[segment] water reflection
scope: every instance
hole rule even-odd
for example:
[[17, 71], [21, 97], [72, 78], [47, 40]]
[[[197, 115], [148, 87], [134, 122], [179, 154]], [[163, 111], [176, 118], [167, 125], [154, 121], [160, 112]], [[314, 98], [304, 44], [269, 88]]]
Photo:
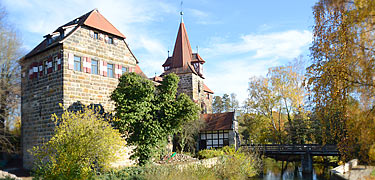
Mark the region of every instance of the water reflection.
[[330, 179], [329, 169], [334, 168], [331, 166], [326, 166], [322, 164], [314, 164], [313, 166], [314, 168], [312, 173], [308, 174], [302, 173], [302, 169], [299, 162], [295, 163], [296, 162], [289, 162], [286, 166], [285, 162], [283, 166], [280, 161], [278, 162], [268, 158], [267, 157], [264, 161], [264, 167], [263, 174], [258, 177], [254, 178], [251, 179], [256, 180], [326, 180]]

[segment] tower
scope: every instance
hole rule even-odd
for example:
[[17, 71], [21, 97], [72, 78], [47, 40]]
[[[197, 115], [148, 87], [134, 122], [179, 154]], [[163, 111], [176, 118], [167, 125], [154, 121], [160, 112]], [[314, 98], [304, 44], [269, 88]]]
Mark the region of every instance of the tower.
[[193, 53], [186, 30], [182, 17], [179, 27], [172, 56], [167, 58], [165, 62], [162, 66], [165, 69], [161, 76], [171, 73], [174, 73], [179, 76], [180, 80], [179, 84], [178, 93], [184, 93], [190, 96], [193, 101], [199, 104], [202, 109], [202, 113], [212, 113], [212, 99], [213, 93], [204, 83], [203, 65], [205, 62], [198, 53]]

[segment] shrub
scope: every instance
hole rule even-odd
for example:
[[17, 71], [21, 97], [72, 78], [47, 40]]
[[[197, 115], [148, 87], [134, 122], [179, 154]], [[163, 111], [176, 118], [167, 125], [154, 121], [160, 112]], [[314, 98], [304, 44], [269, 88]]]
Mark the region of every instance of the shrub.
[[65, 110], [65, 111], [60, 118], [55, 114], [51, 116], [55, 124], [55, 131], [53, 137], [47, 142], [32, 149], [31, 154], [35, 156], [36, 162], [33, 174], [37, 179], [90, 179], [94, 174], [100, 170], [105, 170], [109, 168], [110, 163], [116, 160], [121, 154], [121, 148], [126, 145], [119, 132], [111, 127], [110, 123], [104, 120], [104, 118], [90, 109], [86, 108], [85, 107], [84, 112], [70, 112]]
[[375, 161], [375, 144], [374, 144], [370, 147], [369, 151], [368, 156], [369, 154], [369, 158], [371, 161]]
[[223, 156], [224, 154], [224, 152], [222, 150], [218, 149], [219, 150], [213, 149], [207, 149], [199, 151], [197, 155], [199, 159], [206, 159], [216, 157]]
[[223, 179], [247, 179], [256, 175], [257, 175], [260, 169], [260, 160], [257, 155], [245, 151], [237, 150], [233, 147], [226, 147], [216, 150], [204, 150], [201, 152], [211, 152], [209, 154], [221, 153], [218, 163], [212, 166], [207, 166], [203, 164], [199, 164], [159, 165], [149, 165], [141, 167], [136, 167], [126, 168], [119, 171], [113, 171], [107, 174], [98, 177], [98, 179], [112, 180], [115, 179], [141, 179], [164, 180], [172, 180], [177, 179], [181, 180], [200, 179], [210, 180]]

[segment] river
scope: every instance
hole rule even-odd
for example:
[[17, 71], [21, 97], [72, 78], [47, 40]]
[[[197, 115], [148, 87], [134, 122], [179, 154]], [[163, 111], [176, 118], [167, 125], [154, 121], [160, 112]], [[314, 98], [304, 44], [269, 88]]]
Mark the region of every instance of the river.
[[326, 180], [330, 179], [330, 175], [329, 170], [333, 168], [333, 166], [326, 166], [322, 164], [318, 163], [313, 164], [314, 170], [313, 168], [313, 172], [310, 174], [306, 174], [302, 173], [301, 168], [301, 166], [299, 162], [296, 163], [292, 162], [288, 163], [288, 167], [283, 171], [285, 172], [281, 173], [282, 169], [281, 163], [280, 161], [276, 162], [276, 161], [269, 158], [267, 158], [263, 160], [263, 173], [259, 176], [251, 179], [254, 180]]

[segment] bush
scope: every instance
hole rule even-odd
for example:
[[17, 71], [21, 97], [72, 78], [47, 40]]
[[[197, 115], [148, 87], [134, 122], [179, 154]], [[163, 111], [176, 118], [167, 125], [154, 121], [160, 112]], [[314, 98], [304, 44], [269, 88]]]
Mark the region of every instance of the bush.
[[128, 179], [172, 180], [177, 179], [181, 180], [200, 179], [210, 180], [223, 179], [247, 179], [256, 175], [257, 175], [260, 169], [260, 161], [257, 155], [243, 151], [235, 151], [234, 147], [225, 147], [220, 150], [209, 150], [211, 151], [204, 150], [204, 152], [210, 152], [212, 154], [218, 153], [222, 154], [217, 163], [211, 167], [200, 164], [159, 165], [151, 165], [140, 167], [136, 167], [126, 168], [119, 171], [115, 171], [99, 176], [98, 179], [108, 180], [121, 179], [121, 180]]
[[215, 157], [219, 157], [224, 155], [224, 152], [222, 150], [218, 149], [207, 149], [199, 151], [197, 155], [199, 159], [207, 159]]
[[375, 144], [374, 144], [370, 147], [369, 151], [368, 156], [369, 154], [369, 158], [371, 161], [375, 161]]
[[100, 170], [104, 170], [109, 169], [110, 163], [116, 160], [121, 154], [121, 148], [125, 146], [125, 144], [119, 132], [111, 127], [110, 123], [105, 121], [103, 117], [91, 110], [85, 107], [84, 112], [70, 112], [66, 111], [62, 114], [61, 118], [54, 114], [52, 118], [55, 124], [55, 131], [53, 137], [47, 142], [32, 149], [31, 154], [35, 157], [36, 161], [33, 172], [36, 179], [88, 179]]

